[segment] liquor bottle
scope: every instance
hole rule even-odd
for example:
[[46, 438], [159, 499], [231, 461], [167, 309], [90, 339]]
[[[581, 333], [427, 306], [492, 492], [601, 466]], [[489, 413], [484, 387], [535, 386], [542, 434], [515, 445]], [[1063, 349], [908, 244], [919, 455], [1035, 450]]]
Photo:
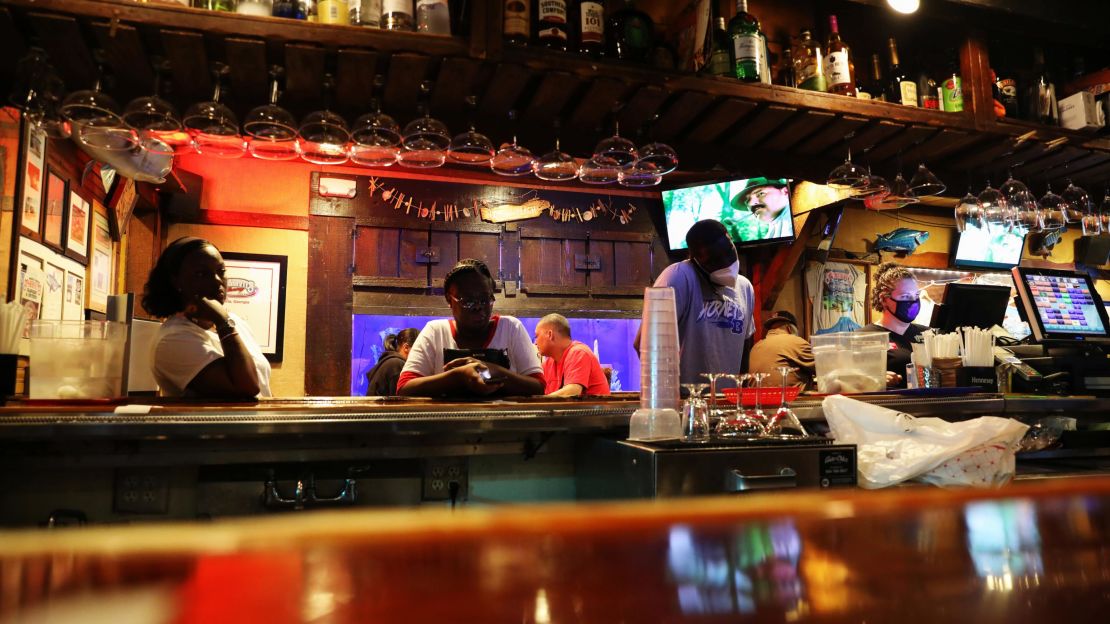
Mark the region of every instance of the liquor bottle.
[[318, 0], [317, 5], [317, 21], [324, 24], [338, 24], [345, 25], [349, 24], [349, 11], [348, 0]]
[[794, 57], [793, 61], [795, 80], [797, 88], [822, 92], [827, 92], [827, 84], [825, 76], [823, 52], [817, 40], [813, 39], [810, 30], [801, 30], [799, 43], [794, 48]]
[[900, 63], [896, 41], [892, 36], [888, 41], [890, 60], [890, 77], [886, 97], [886, 101], [909, 106], [918, 106], [918, 84], [911, 79]]
[[272, 0], [239, 0], [236, 7], [236, 13], [241, 15], [262, 16], [272, 16]]
[[734, 77], [734, 63], [732, 59], [732, 51], [731, 41], [727, 30], [726, 19], [720, 15], [716, 20], [715, 28], [711, 32], [709, 37], [711, 46], [707, 63], [702, 70], [703, 75]]
[[581, 0], [578, 7], [576, 39], [578, 53], [597, 58], [604, 52], [605, 21], [604, 3], [590, 0]]
[[288, 18], [293, 19], [306, 20], [308, 15], [307, 7], [307, 3], [302, 0], [275, 0], [273, 4], [272, 16]]
[[1046, 68], [1044, 53], [1040, 47], [1034, 49], [1033, 71], [1025, 92], [1025, 100], [1024, 109], [1026, 119], [1050, 125], [1058, 125], [1058, 109], [1054, 83], [1050, 74]]
[[1018, 92], [1017, 83], [1013, 76], [1009, 75], [1002, 75], [997, 77], [995, 83], [998, 90], [998, 99], [1005, 109], [1007, 117], [1016, 118], [1020, 117], [1020, 111], [1018, 101]]
[[530, 28], [530, 3], [526, 0], [506, 0], [504, 4], [503, 37], [504, 41], [512, 44], [525, 45], [529, 42]]
[[650, 54], [650, 63], [653, 68], [674, 71], [677, 67], [677, 53], [673, 47], [665, 41], [662, 32], [656, 32], [654, 36], [655, 43]]
[[416, 0], [416, 31], [424, 33], [438, 35], [451, 35], [451, 21], [448, 0]]
[[192, 7], [222, 12], [234, 12], [235, 8], [233, 0], [193, 0]]
[[944, 112], [961, 112], [964, 110], [963, 103], [962, 79], [959, 73], [956, 60], [950, 60], [949, 65], [949, 70], [946, 77], [941, 84], [941, 107]]
[[735, 77], [741, 81], [752, 82], [760, 82], [762, 77], [766, 53], [765, 40], [758, 19], [747, 11], [748, 7], [748, 0], [736, 0], [736, 13], [729, 23], [729, 33], [732, 41]]
[[624, 0], [624, 6], [613, 13], [609, 18], [606, 25], [607, 37], [607, 48], [610, 56], [617, 59], [638, 62], [646, 62], [653, 47], [654, 24], [651, 18], [645, 13], [635, 8], [633, 0]]
[[381, 28], [389, 30], [399, 30], [410, 31], [414, 30], [414, 23], [413, 0], [383, 0], [382, 5], [382, 15], [380, 20]]
[[778, 75], [778, 83], [784, 86], [793, 87], [797, 86], [793, 69], [793, 60], [794, 56], [793, 43], [785, 49], [779, 66]]
[[863, 99], [870, 99], [876, 101], [886, 101], [886, 84], [883, 78], [880, 58], [878, 54], [873, 54], [871, 58], [870, 80], [857, 96]]
[[568, 46], [568, 23], [567, 0], [538, 0], [536, 13], [537, 23], [537, 40], [539, 44], [549, 48], [561, 51], [566, 51]]
[[381, 0], [360, 0], [350, 2], [350, 12], [351, 14], [350, 23], [354, 25], [358, 25], [370, 28], [380, 28], [380, 21], [382, 10], [382, 5]]
[[854, 93], [855, 83], [851, 70], [849, 47], [843, 42], [839, 34], [837, 19], [835, 15], [829, 15], [829, 26], [830, 30], [826, 44], [825, 75], [828, 92], [850, 96]]

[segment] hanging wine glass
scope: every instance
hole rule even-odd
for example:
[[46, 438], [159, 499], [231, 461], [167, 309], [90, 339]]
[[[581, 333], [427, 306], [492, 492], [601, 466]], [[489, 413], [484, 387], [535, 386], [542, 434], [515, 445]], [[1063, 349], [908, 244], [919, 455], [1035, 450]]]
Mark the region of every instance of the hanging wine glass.
[[870, 184], [869, 175], [865, 169], [857, 165], [851, 161], [851, 153], [849, 149], [845, 162], [835, 168], [828, 176], [827, 185], [836, 189], [845, 190], [852, 190], [862, 188]]
[[348, 144], [350, 140], [350, 134], [346, 121], [339, 115], [329, 110], [331, 95], [334, 90], [335, 84], [333, 77], [329, 74], [325, 74], [323, 84], [325, 109], [308, 114], [302, 121], [298, 131], [297, 148], [302, 159], [313, 164], [326, 165], [341, 165], [349, 160]]
[[[644, 145], [637, 150], [638, 158], [633, 164], [643, 171], [649, 171], [658, 176], [662, 176], [672, 172], [677, 168], [679, 161], [676, 151], [668, 144], [658, 141], [653, 141]], [[657, 113], [645, 125], [644, 136], [651, 136], [655, 124], [660, 119]]]
[[[535, 160], [532, 165], [533, 172], [537, 178], [549, 181], [568, 181], [577, 177], [579, 166], [574, 157], [560, 149], [560, 140], [556, 135], [554, 149]], [[559, 131], [560, 123], [557, 118], [553, 124], [557, 135]]]
[[640, 156], [633, 142], [619, 135], [619, 122], [614, 122], [614, 135], [601, 140], [595, 147], [593, 158], [598, 159], [610, 159], [618, 163], [621, 168], [627, 166], [638, 160]]
[[8, 95], [9, 103], [20, 109], [25, 119], [31, 123], [38, 123], [42, 116], [46, 104], [43, 98], [44, 87], [42, 78], [54, 72], [46, 53], [42, 48], [32, 47], [15, 65], [14, 79]]
[[492, 158], [495, 152], [492, 142], [487, 136], [476, 131], [473, 118], [477, 103], [477, 97], [472, 95], [466, 98], [466, 103], [470, 118], [469, 130], [456, 136], [452, 139], [446, 156], [453, 162], [470, 165], [486, 165]]
[[1083, 188], [1076, 186], [1069, 178], [1068, 185], [1061, 194], [1065, 204], [1065, 215], [1068, 223], [1077, 223], [1081, 221], [1084, 215], [1088, 213], [1090, 208], [1090, 199], [1088, 194]]
[[610, 184], [618, 181], [622, 167], [616, 160], [606, 157], [591, 157], [584, 162], [579, 169], [579, 180], [584, 183], [594, 185], [601, 185]]
[[173, 104], [160, 97], [164, 72], [168, 70], [167, 60], [154, 56], [151, 60], [154, 71], [154, 80], [153, 91], [151, 95], [138, 97], [129, 102], [122, 115], [123, 120], [134, 129], [138, 130], [143, 137], [152, 136], [159, 138], [166, 134], [176, 133], [182, 129], [182, 123]]
[[279, 82], [284, 70], [278, 66], [272, 66], [269, 71], [270, 81], [269, 103], [254, 108], [249, 112], [243, 124], [243, 131], [250, 136], [249, 150], [254, 157], [265, 160], [282, 161], [295, 159], [299, 154], [296, 141], [298, 133], [296, 121], [292, 114], [277, 103], [280, 97]]
[[510, 125], [514, 129], [511, 142], [503, 143], [490, 161], [490, 167], [493, 172], [500, 175], [512, 177], [524, 175], [532, 172], [533, 155], [528, 149], [518, 144], [516, 134], [516, 126], [517, 114], [515, 110], [509, 110]]
[[68, 95], [62, 103], [59, 109], [60, 114], [72, 123], [72, 127], [80, 142], [93, 148], [111, 151], [125, 151], [133, 149], [139, 144], [140, 139], [138, 133], [129, 126], [118, 113], [118, 106], [114, 100], [102, 91], [104, 70], [103, 65], [98, 62], [98, 73], [92, 89], [80, 90]]
[[1043, 217], [1043, 228], [1045, 232], [1049, 231], [1066, 228], [1067, 221], [1066, 212], [1066, 203], [1062, 197], [1052, 192], [1051, 185], [1048, 185], [1046, 193], [1040, 200], [1039, 204]]
[[379, 74], [374, 77], [373, 97], [370, 103], [374, 111], [363, 115], [356, 120], [352, 133], [352, 144], [350, 150], [350, 160], [356, 164], [373, 167], [387, 167], [396, 163], [399, 154], [401, 141], [400, 127], [392, 117], [383, 113], [380, 107], [380, 94], [385, 78]]
[[212, 100], [195, 104], [187, 110], [182, 120], [184, 127], [191, 133], [193, 149], [198, 153], [226, 159], [240, 158], [246, 151], [246, 144], [240, 135], [237, 117], [229, 108], [220, 101], [223, 80], [230, 70], [225, 64], [217, 63], [213, 65], [214, 81], [215, 85]]
[[[910, 192], [908, 183], [899, 170], [890, 186], [889, 193], [880, 198], [874, 198], [869, 202], [865, 199], [865, 204], [869, 209], [879, 211], [900, 209], [912, 204], [919, 203], [921, 200], [913, 196]], [[870, 184], [870, 176], [867, 183]]]
[[1110, 235], [1110, 188], [1108, 188], [1105, 193], [1100, 210], [1101, 230], [1103, 235]]
[[983, 223], [986, 228], [993, 231], [1000, 231], [1008, 228], [1011, 224], [1008, 205], [1000, 190], [992, 187], [988, 180], [987, 187], [978, 195]]
[[947, 188], [922, 162], [909, 183], [909, 194], [914, 197], [940, 196]]
[[867, 172], [868, 174], [868, 183], [864, 186], [856, 190], [853, 194], [855, 197], [863, 201], [865, 208], [874, 210], [877, 205], [890, 194], [891, 190], [889, 182], [884, 178], [878, 175], [874, 175], [868, 166]]
[[431, 90], [431, 81], [423, 81], [421, 85], [421, 95], [418, 110], [422, 115], [407, 124], [402, 132], [402, 141], [398, 161], [403, 166], [413, 168], [433, 168], [441, 166], [445, 163], [451, 142], [451, 137], [445, 124], [429, 116], [428, 101]]
[[1102, 217], [1092, 202], [1088, 201], [1086, 209], [1081, 219], [1082, 236], [1097, 236], [1103, 233]]
[[964, 197], [960, 199], [954, 210], [954, 214], [957, 231], [964, 232], [969, 226], [977, 229], [982, 227], [982, 204], [969, 188], [968, 192]]

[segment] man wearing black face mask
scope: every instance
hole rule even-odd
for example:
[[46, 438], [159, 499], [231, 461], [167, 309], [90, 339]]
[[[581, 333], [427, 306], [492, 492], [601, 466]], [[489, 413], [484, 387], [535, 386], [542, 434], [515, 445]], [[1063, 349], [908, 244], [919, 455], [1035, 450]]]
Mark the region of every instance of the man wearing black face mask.
[[[754, 327], [752, 316], [754, 305], [754, 291], [750, 281], [739, 273], [739, 263], [735, 247], [722, 223], [711, 219], [696, 222], [685, 236], [690, 256], [688, 260], [671, 264], [657, 278], [654, 287], [673, 287], [675, 295], [680, 347], [680, 383], [705, 383], [701, 373], [736, 373], [743, 370]], [[640, 338], [638, 334], [633, 345], [639, 351]], [[721, 380], [717, 387], [734, 385]]]
[[887, 360], [888, 380], [888, 387], [905, 387], [903, 377], [912, 352], [912, 344], [920, 341], [920, 335], [928, 327], [913, 323], [920, 309], [920, 297], [917, 281], [907, 269], [894, 263], [883, 263], [877, 270], [872, 295], [872, 307], [883, 314], [880, 321], [862, 328], [861, 331], [888, 332], [890, 341]]

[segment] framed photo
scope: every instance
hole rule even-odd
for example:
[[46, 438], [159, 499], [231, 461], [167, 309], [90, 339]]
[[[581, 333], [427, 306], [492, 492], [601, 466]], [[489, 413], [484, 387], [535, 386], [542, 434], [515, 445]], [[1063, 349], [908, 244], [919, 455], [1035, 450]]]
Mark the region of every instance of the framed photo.
[[66, 279], [65, 294], [63, 302], [63, 320], [83, 320], [84, 316], [85, 288], [84, 289], [85, 275], [83, 272], [75, 273], [71, 271], [67, 271]]
[[65, 219], [67, 192], [67, 182], [52, 170], [48, 170], [46, 181], [46, 190], [43, 208], [42, 242], [49, 247], [60, 252], [64, 250], [65, 238]]
[[108, 298], [111, 293], [112, 263], [113, 253], [108, 214], [97, 210], [93, 212], [92, 245], [88, 272], [89, 282], [87, 307], [94, 311], [106, 313]]
[[41, 318], [45, 320], [63, 320], [63, 313], [64, 293], [66, 278], [66, 270], [47, 259], [44, 277], [43, 298], [40, 313]]
[[108, 200], [108, 205], [110, 221], [110, 230], [113, 240], [119, 240], [127, 232], [128, 224], [138, 199], [135, 183], [132, 179], [120, 177], [117, 181]]
[[25, 338], [29, 337], [30, 321], [39, 319], [44, 298], [44, 293], [46, 281], [46, 275], [44, 269], [45, 265], [42, 259], [26, 252], [21, 252], [20, 257], [18, 293], [18, 301], [27, 311], [27, 323], [22, 334]]
[[871, 316], [869, 303], [871, 263], [848, 260], [831, 260], [824, 263], [810, 261], [806, 267], [804, 283], [806, 310], [806, 335], [817, 335], [829, 333], [854, 331], [870, 323]]
[[22, 191], [20, 195], [18, 225], [20, 234], [37, 241], [41, 240], [43, 186], [47, 138], [44, 132], [33, 128], [25, 121], [23, 139], [23, 151], [26, 155], [25, 164], [22, 172]]
[[226, 270], [226, 308], [246, 321], [262, 351], [270, 362], [281, 362], [283, 357], [283, 338], [284, 334], [287, 260], [287, 256], [223, 252]]
[[91, 205], [75, 192], [70, 192], [70, 201], [67, 209], [65, 255], [83, 264], [87, 264], [89, 248], [89, 235], [91, 224]]

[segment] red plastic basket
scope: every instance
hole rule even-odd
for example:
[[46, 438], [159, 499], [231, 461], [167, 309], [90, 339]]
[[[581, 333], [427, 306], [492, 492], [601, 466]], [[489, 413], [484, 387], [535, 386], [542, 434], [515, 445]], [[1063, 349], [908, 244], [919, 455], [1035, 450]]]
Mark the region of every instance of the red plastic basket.
[[[782, 392], [781, 387], [760, 388], [760, 401], [763, 407], [773, 406], [777, 406], [781, 400]], [[754, 406], [756, 402], [756, 388], [743, 388], [743, 404], [746, 406]], [[731, 403], [735, 404], [737, 400], [738, 389], [734, 388], [727, 388], [722, 390], [726, 400]], [[797, 397], [800, 391], [800, 387], [794, 386], [786, 388], [786, 400], [790, 402], [794, 401]]]

